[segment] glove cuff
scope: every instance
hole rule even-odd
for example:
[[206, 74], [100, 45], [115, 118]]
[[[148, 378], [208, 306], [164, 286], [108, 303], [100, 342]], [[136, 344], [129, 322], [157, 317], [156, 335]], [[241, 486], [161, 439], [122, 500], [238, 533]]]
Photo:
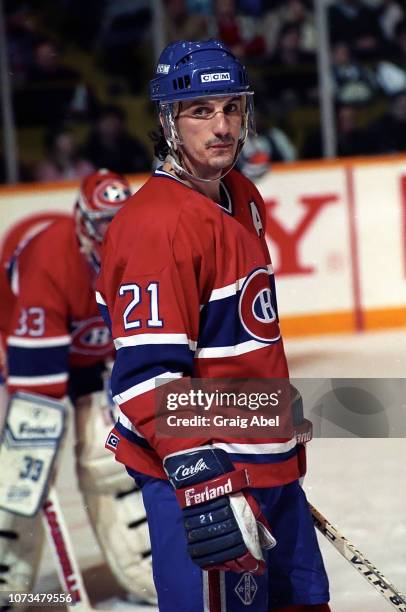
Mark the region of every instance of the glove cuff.
[[222, 497], [239, 491], [250, 486], [249, 476], [247, 470], [235, 470], [193, 486], [183, 488], [176, 490], [176, 497], [182, 509], [188, 507], [209, 502], [219, 497]]

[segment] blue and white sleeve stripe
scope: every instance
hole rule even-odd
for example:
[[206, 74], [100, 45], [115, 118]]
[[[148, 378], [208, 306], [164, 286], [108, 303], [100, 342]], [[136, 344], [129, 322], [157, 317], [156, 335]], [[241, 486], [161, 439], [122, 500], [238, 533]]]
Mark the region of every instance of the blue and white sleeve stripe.
[[8, 348], [7, 352], [8, 372], [8, 383], [16, 386], [21, 385], [30, 386], [65, 383], [68, 377], [68, 353], [71, 340], [68, 335], [45, 338], [30, 338], [14, 336], [10, 336], [7, 341]]

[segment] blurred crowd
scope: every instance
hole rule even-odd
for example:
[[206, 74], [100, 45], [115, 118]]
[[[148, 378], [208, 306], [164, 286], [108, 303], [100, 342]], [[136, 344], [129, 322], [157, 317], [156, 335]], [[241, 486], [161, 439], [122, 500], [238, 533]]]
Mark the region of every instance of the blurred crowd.
[[[153, 162], [148, 133], [153, 127], [153, 113], [147, 101], [147, 85], [153, 69], [153, 4], [148, 0], [54, 0], [15, 2], [6, 0], [5, 7], [8, 56], [12, 88], [12, 99], [20, 155], [20, 180], [51, 181], [82, 177], [96, 167], [105, 166], [122, 173], [148, 172]], [[240, 164], [241, 169], [256, 178], [273, 162], [322, 157], [317, 59], [317, 34], [312, 0], [161, 0], [162, 12], [160, 23], [166, 40], [220, 38], [247, 64], [256, 94], [255, 98], [258, 136], [247, 143]], [[337, 149], [338, 156], [381, 154], [406, 151], [406, 0], [332, 0], [328, 8], [331, 60], [330, 76], [335, 96]], [[4, 181], [4, 164], [0, 164], [0, 181]]]

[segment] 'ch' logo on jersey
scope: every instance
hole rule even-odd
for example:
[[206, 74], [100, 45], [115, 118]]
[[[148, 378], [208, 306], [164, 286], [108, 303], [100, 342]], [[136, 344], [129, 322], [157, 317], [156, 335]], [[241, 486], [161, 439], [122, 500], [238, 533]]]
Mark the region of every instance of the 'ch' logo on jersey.
[[72, 333], [72, 342], [71, 351], [77, 353], [89, 355], [106, 355], [112, 350], [112, 343], [110, 333], [108, 329], [105, 325], [101, 317], [93, 317], [85, 321], [73, 323], [74, 329]]
[[272, 342], [279, 340], [280, 336], [279, 326], [276, 311], [276, 305], [273, 291], [271, 290], [270, 277], [267, 268], [257, 268], [247, 276], [242, 288], [239, 303], [239, 315], [242, 325], [249, 335], [258, 340]]

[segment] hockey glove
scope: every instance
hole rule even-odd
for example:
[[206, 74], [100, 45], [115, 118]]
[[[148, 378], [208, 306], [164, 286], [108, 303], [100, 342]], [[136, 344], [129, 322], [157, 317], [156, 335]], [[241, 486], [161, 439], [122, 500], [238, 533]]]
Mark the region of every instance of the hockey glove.
[[276, 541], [270, 532], [270, 528], [255, 499], [249, 492], [249, 480], [247, 470], [236, 470], [225, 451], [216, 449], [202, 448], [197, 450], [169, 456], [164, 460], [164, 467], [172, 484], [176, 490], [176, 495], [182, 509], [189, 553], [193, 561], [204, 570], [214, 569], [239, 573], [248, 572], [261, 575], [265, 570], [265, 563], [261, 548], [268, 549], [276, 546]]

